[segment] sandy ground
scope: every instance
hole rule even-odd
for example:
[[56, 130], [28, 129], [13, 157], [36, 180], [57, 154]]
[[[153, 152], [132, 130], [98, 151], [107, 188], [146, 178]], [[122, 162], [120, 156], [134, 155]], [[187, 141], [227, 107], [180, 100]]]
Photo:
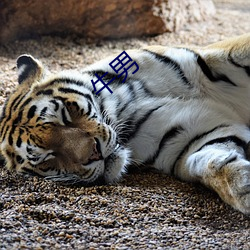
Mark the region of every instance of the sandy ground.
[[[183, 183], [171, 177], [161, 175], [152, 171], [143, 171], [139, 169], [129, 175], [125, 176], [122, 182], [117, 185], [85, 188], [67, 188], [33, 177], [28, 178], [8, 173], [5, 169], [0, 169], [0, 249], [170, 249], [250, 249], [250, 218], [235, 211], [220, 200], [216, 194], [202, 186], [195, 184]], [[177, 33], [171, 34], [167, 33], [153, 38], [130, 39], [119, 41], [98, 41], [92, 44], [83, 39], [75, 37], [58, 38], [44, 37], [35, 41], [31, 40], [14, 43], [0, 47], [0, 106], [16, 84], [16, 74], [15, 61], [19, 54], [28, 53], [42, 60], [53, 71], [71, 68], [79, 69], [114, 52], [151, 44], [171, 45], [182, 44], [203, 45], [232, 36], [250, 32], [250, 0], [216, 0], [217, 14], [209, 21], [187, 26]]]

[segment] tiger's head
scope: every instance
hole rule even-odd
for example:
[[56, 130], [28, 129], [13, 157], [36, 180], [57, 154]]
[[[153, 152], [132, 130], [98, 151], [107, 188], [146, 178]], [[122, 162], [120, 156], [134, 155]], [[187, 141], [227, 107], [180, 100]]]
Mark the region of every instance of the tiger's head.
[[0, 123], [1, 138], [0, 145], [1, 154], [5, 159], [7, 168], [19, 172], [34, 174], [53, 180], [71, 184], [89, 185], [111, 183], [117, 180], [125, 170], [125, 166], [128, 162], [129, 154], [128, 150], [119, 145], [118, 135], [112, 124], [108, 124], [100, 109], [97, 98], [94, 96], [90, 78], [76, 73], [63, 72], [54, 76], [45, 69], [41, 62], [28, 55], [19, 56], [17, 61], [18, 75], [18, 86], [5, 103]]

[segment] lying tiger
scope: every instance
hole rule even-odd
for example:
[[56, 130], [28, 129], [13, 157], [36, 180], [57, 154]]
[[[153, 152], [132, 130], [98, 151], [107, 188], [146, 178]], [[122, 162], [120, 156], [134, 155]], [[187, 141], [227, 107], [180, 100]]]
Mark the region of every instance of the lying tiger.
[[[200, 182], [217, 192], [222, 199], [236, 209], [246, 214], [250, 213], [250, 104], [250, 33], [202, 48], [170, 47], [153, 46], [138, 50], [126, 51], [138, 67], [135, 74], [135, 67], [127, 67], [127, 76], [118, 74], [109, 66], [114, 57], [105, 59], [86, 68], [82, 72], [64, 71], [54, 75], [45, 70], [41, 62], [28, 55], [21, 55], [17, 61], [19, 85], [6, 102], [2, 113], [0, 129], [1, 133], [1, 154], [5, 159], [7, 169], [43, 176], [48, 179], [69, 184], [92, 185], [116, 183], [126, 171], [127, 166], [134, 162], [153, 167], [167, 174], [171, 174], [184, 181]], [[104, 86], [102, 82], [97, 83], [96, 76], [103, 76], [102, 81], [111, 83], [96, 95], [95, 90]], [[94, 78], [96, 85], [92, 84]]]

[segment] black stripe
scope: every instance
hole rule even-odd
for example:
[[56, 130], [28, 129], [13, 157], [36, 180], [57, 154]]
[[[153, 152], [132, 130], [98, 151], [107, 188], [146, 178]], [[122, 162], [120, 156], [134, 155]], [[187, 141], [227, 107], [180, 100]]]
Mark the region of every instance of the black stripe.
[[61, 111], [62, 119], [64, 124], [66, 125], [70, 124], [70, 122], [67, 118], [64, 107]]
[[88, 103], [88, 110], [86, 114], [88, 117], [91, 113], [92, 109], [91, 107], [92, 107], [89, 101]]
[[145, 162], [145, 164], [154, 164], [154, 163], [161, 152], [163, 150], [166, 143], [171, 140], [179, 134], [183, 129], [181, 126], [176, 126], [178, 127], [175, 127], [165, 133], [162, 138], [155, 153], [154, 153], [153, 157], [148, 158]]
[[[11, 119], [12, 115], [12, 108], [14, 112], [15, 111], [17, 107], [23, 99], [24, 99], [25, 95], [22, 96], [21, 94], [19, 95], [14, 99], [12, 103], [7, 103], [7, 101], [6, 99], [6, 101], [3, 109], [3, 113], [2, 116], [5, 116], [6, 111], [7, 107], [7, 104], [8, 104], [9, 107], [10, 105], [8, 117], [6, 119], [3, 125], [2, 124], [1, 134], [3, 134], [3, 131], [5, 127], [7, 122]], [[4, 118], [5, 117], [1, 117], [1, 122]]]
[[43, 95], [52, 95], [53, 94], [53, 90], [52, 89], [48, 89], [46, 90], [42, 90], [37, 92], [36, 95], [36, 96]]
[[[143, 124], [149, 119], [152, 113], [162, 107], [161, 105], [155, 108], [150, 110], [140, 118], [137, 122], [132, 125], [134, 125], [134, 129], [129, 133], [130, 132], [126, 133], [125, 132], [126, 138], [125, 140], [129, 141], [132, 137], [136, 137], [135, 136], [140, 129]], [[130, 121], [133, 121], [134, 119], [132, 117], [128, 120]]]
[[207, 142], [201, 147], [195, 152], [197, 152], [201, 150], [205, 147], [209, 145], [218, 144], [223, 144], [228, 142], [232, 142], [235, 143], [235, 144], [245, 150], [244, 151], [246, 154], [247, 144], [247, 143], [238, 137], [236, 136], [225, 136], [227, 137], [223, 137], [217, 138]]
[[[7, 98], [3, 106], [2, 111], [0, 117], [0, 122], [1, 124], [3, 120], [6, 116], [6, 107], [7, 109], [6, 105], [9, 99]], [[2, 129], [3, 131], [3, 126]], [[2, 132], [1, 133], [2, 135]]]
[[227, 164], [231, 163], [237, 160], [237, 156], [234, 156], [234, 157], [226, 161], [226, 165]]
[[19, 147], [20, 149], [22, 142], [22, 138], [21, 137], [24, 132], [24, 130], [20, 128], [19, 131], [19, 135], [16, 143], [17, 147]]
[[9, 145], [12, 145], [13, 143], [12, 133], [10, 131], [8, 139]]
[[[4, 133], [4, 128], [5, 129], [7, 124], [11, 117], [12, 113], [10, 110], [7, 120], [6, 118], [4, 122], [3, 121], [5, 117], [2, 116], [1, 119], [1, 128], [2, 126], [1, 131], [1, 136], [4, 134], [6, 134], [7, 130], [7, 128]], [[5, 115], [6, 109], [6, 102], [5, 104], [4, 109], [3, 113], [4, 112], [2, 115]], [[2, 137], [3, 138], [6, 136]]]
[[[135, 100], [136, 98], [136, 94], [134, 88], [132, 84], [127, 84], [128, 90], [131, 96], [130, 97], [128, 101], [124, 103], [120, 102], [119, 106], [118, 107], [120, 108], [119, 111], [116, 112], [117, 117], [119, 118], [124, 110], [125, 110], [128, 105], [129, 104]], [[122, 105], [123, 103], [123, 107]]]
[[12, 154], [15, 154], [13, 153], [12, 153], [8, 150], [7, 149], [6, 153], [9, 158], [12, 158]]
[[136, 93], [134, 89], [134, 85], [130, 84], [127, 84], [129, 91], [130, 95], [131, 93], [131, 98], [132, 100], [136, 98]]
[[90, 117], [88, 118], [92, 119], [96, 119], [97, 117], [96, 113], [95, 113]]
[[112, 131], [108, 130], [108, 138], [107, 145], [109, 145], [111, 138], [111, 132]]
[[[10, 112], [9, 112], [8, 116], [5, 121], [2, 125], [1, 134], [2, 136], [5, 127], [8, 121], [11, 119], [12, 115], [12, 108], [14, 112], [18, 106], [24, 98], [27, 95], [25, 94], [23, 95], [21, 94], [17, 96], [12, 102], [13, 103], [7, 103], [7, 101], [6, 101], [4, 106], [2, 115], [6, 115], [5, 114], [7, 107], [7, 105], [11, 107], [9, 108]], [[5, 117], [1, 117], [1, 122], [4, 118]], [[7, 131], [6, 130], [4, 134], [6, 134]], [[23, 106], [23, 104], [21, 107], [22, 110]], [[2, 138], [4, 138], [3, 136]]]
[[44, 117], [46, 114], [48, 108], [46, 107], [45, 107], [41, 110], [40, 115], [40, 116]]
[[184, 49], [192, 53], [196, 56], [197, 63], [200, 67], [205, 76], [211, 81], [214, 82], [223, 81], [228, 83], [233, 86], [237, 86], [236, 84], [229, 79], [226, 75], [219, 73], [215, 72], [213, 73], [205, 61], [199, 54], [192, 50], [187, 48]]
[[19, 130], [19, 135], [21, 136], [24, 132], [24, 131], [21, 127]]
[[[1, 134], [1, 139], [3, 140], [5, 138], [8, 131], [10, 127], [9, 126], [8, 124], [6, 127], [5, 125], [2, 129]], [[6, 129], [3, 133], [4, 128], [6, 128]]]
[[[70, 85], [83, 86], [89, 90], [94, 94], [94, 92], [90, 85], [85, 83], [84, 82], [80, 80], [76, 80], [68, 78], [58, 78], [56, 79], [52, 81], [51, 81], [49, 85], [51, 85], [51, 86], [57, 83], [65, 83]], [[85, 73], [87, 72], [82, 72]], [[86, 95], [88, 95], [87, 93]]]
[[120, 117], [122, 112], [125, 110], [129, 103], [131, 103], [131, 100], [130, 100], [125, 103], [123, 103], [123, 106], [121, 106], [119, 111], [115, 112], [118, 114], [116, 114], [118, 119]]
[[38, 169], [41, 171], [45, 173], [49, 171], [53, 171], [56, 170], [56, 167], [52, 165], [48, 164], [45, 168], [43, 165], [43, 169]]
[[248, 76], [250, 76], [250, 67], [248, 66], [244, 66], [234, 61], [231, 55], [231, 51], [230, 50], [228, 57], [229, 62], [233, 64], [234, 66], [238, 67], [243, 68]]
[[22, 109], [32, 101], [32, 98], [29, 98], [21, 105], [20, 110]]
[[86, 95], [85, 94], [77, 90], [69, 88], [65, 88], [61, 87], [57, 90], [63, 93], [77, 94], [82, 96]]
[[19, 164], [23, 164], [24, 163], [24, 159], [19, 155], [17, 155], [16, 158], [17, 163]]
[[21, 135], [20, 137], [19, 135], [16, 143], [16, 146], [20, 148], [22, 143]]
[[[122, 84], [123, 78], [121, 77], [117, 78], [118, 76], [118, 75], [108, 72], [107, 72], [100, 70], [95, 70], [97, 71], [92, 71], [84, 72], [90, 74], [91, 76], [95, 76], [96, 78], [95, 74], [96, 74], [100, 77], [101, 77], [103, 81], [108, 82], [112, 80], [114, 77], [115, 79], [108, 85], [111, 85], [115, 83], [118, 84]], [[106, 72], [107, 74], [104, 76], [103, 76]]]
[[59, 107], [59, 105], [57, 101], [53, 100], [49, 101], [55, 105], [54, 111], [56, 111], [54, 112], [58, 111]]
[[217, 81], [217, 80], [214, 76], [212, 72], [206, 63], [201, 57], [200, 55], [196, 54], [197, 56], [197, 62], [200, 67], [202, 71], [207, 77], [209, 80], [215, 82], [213, 81]]
[[41, 157], [37, 156], [29, 157], [28, 155], [27, 158], [30, 162], [31, 161], [36, 162], [40, 160]]
[[21, 94], [19, 95], [15, 98], [11, 104], [11, 109], [12, 107], [15, 112], [16, 109], [19, 105], [26, 95], [26, 94], [23, 95]]
[[44, 119], [45, 116], [48, 109], [47, 107], [44, 107], [41, 111], [39, 116], [37, 117], [36, 122], [40, 122], [39, 121]]
[[[1, 132], [0, 136], [3, 138], [6, 137], [1, 135], [6, 134], [7, 128], [4, 133], [4, 129], [6, 128], [7, 120], [3, 123], [3, 121], [2, 120], [0, 121], [2, 124], [1, 125], [2, 129], [1, 127]], [[7, 127], [8, 127], [8, 126], [7, 125]]]
[[16, 125], [20, 122], [21, 122], [23, 114], [23, 110], [22, 110], [18, 113], [18, 117], [14, 120], [13, 124]]
[[9, 133], [9, 138], [8, 138], [10, 146], [11, 145], [13, 144], [13, 140], [12, 136], [14, 133], [18, 123], [20, 119], [21, 116], [22, 118], [22, 110], [18, 115], [18, 116], [13, 122], [11, 129]]
[[13, 143], [13, 141], [12, 134], [13, 136], [16, 129], [18, 123], [22, 118], [23, 109], [18, 115], [18, 117], [14, 120], [10, 131], [9, 134], [8, 140], [10, 145], [14, 144]]
[[6, 165], [6, 158], [2, 155], [0, 155], [0, 166], [2, 166], [2, 167]]
[[[19, 119], [19, 116], [15, 118], [12, 124], [12, 125], [16, 127], [18, 124], [20, 120], [21, 122], [21, 119]], [[20, 114], [20, 113], [19, 112], [19, 114]]]
[[34, 176], [43, 177], [43, 176], [30, 169], [26, 168], [28, 167], [23, 167], [22, 170], [26, 173], [32, 176]]
[[69, 78], [58, 78], [56, 79], [52, 81], [51, 81], [49, 85], [53, 85], [57, 83], [61, 83], [72, 84], [79, 86], [83, 86], [87, 87], [87, 86], [83, 81], [71, 79]]
[[200, 55], [197, 55], [197, 62], [200, 67], [202, 71], [207, 77], [209, 80], [213, 82], [222, 81], [229, 83], [233, 86], [237, 86], [236, 84], [229, 79], [226, 75], [217, 73], [215, 71], [216, 75], [215, 77], [212, 71], [211, 71], [209, 67], [204, 60]]
[[176, 159], [172, 167], [171, 172], [173, 175], [174, 173], [174, 171], [177, 163], [189, 149], [192, 145], [194, 143], [198, 141], [199, 140], [200, 140], [209, 134], [213, 133], [214, 132], [219, 129], [227, 127], [229, 127], [229, 125], [221, 124], [223, 125], [220, 125], [212, 129], [201, 134], [197, 135], [186, 144], [186, 145], [179, 154]]
[[27, 116], [28, 119], [32, 119], [34, 116], [37, 109], [37, 106], [36, 105], [32, 105], [29, 110]]
[[146, 87], [146, 83], [141, 81], [140, 82], [140, 89], [142, 89], [147, 96], [151, 97], [155, 97], [155, 95]]
[[68, 99], [69, 98], [67, 98], [60, 96], [54, 96], [53, 98], [54, 100], [58, 100], [62, 102], [62, 103], [66, 103]]
[[26, 145], [26, 150], [28, 154], [32, 154], [33, 152], [33, 151], [32, 147], [28, 146], [29, 145], [30, 145], [29, 141], [27, 147]]
[[88, 94], [83, 93], [77, 90], [69, 88], [64, 88], [62, 87], [57, 90], [63, 93], [70, 93], [80, 95], [84, 97], [89, 100], [93, 105], [94, 103], [92, 97]]
[[178, 63], [172, 59], [166, 56], [161, 55], [157, 53], [147, 50], [143, 50], [153, 55], [154, 55], [156, 59], [170, 66], [173, 70], [177, 72], [178, 75], [186, 85], [191, 86], [190, 82], [189, 81], [186, 77], [185, 74]]
[[78, 112], [80, 109], [80, 108], [77, 102], [73, 101], [71, 104], [75, 107]]

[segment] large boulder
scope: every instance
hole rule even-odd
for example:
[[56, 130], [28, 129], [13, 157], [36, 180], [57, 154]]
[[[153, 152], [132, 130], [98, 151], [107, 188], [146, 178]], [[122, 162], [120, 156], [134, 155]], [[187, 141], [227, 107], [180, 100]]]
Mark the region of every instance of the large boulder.
[[81, 0], [1, 0], [0, 5], [0, 43], [5, 43], [18, 39], [34, 37], [42, 35], [55, 34], [59, 35], [74, 34], [93, 39], [117, 38], [128, 37], [136, 37], [144, 35], [154, 35], [170, 31], [174, 31], [182, 27], [183, 24], [189, 23], [195, 21], [201, 21], [206, 19], [213, 14], [215, 10], [212, 0], [135, 0], [95, 0], [93, 1]]

